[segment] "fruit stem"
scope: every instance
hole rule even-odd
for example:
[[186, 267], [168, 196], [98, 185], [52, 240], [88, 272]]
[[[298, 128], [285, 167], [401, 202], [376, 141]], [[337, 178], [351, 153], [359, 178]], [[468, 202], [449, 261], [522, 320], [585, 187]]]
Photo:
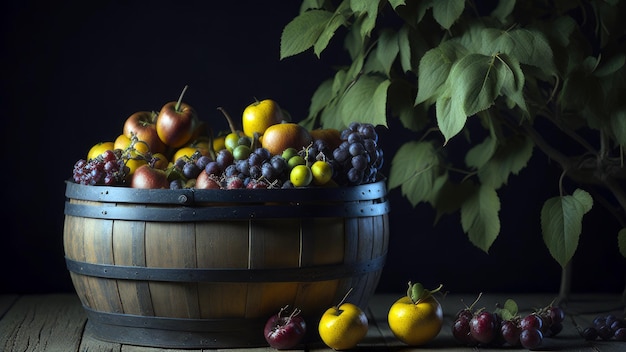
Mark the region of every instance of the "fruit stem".
[[185, 93], [188, 88], [188, 84], [187, 86], [186, 84], [182, 91], [177, 102], [176, 107], [175, 105], [175, 110], [176, 112], [180, 112], [180, 105], [182, 104], [182, 100]]
[[348, 296], [351, 292], [353, 290], [352, 286], [344, 296], [340, 302], [336, 305], [336, 307], [338, 310], [340, 306], [344, 303]]
[[230, 129], [232, 133], [237, 133], [237, 130], [232, 119], [228, 113], [227, 113], [223, 107], [218, 107], [217, 110], [219, 110], [224, 115], [228, 122], [229, 126]]

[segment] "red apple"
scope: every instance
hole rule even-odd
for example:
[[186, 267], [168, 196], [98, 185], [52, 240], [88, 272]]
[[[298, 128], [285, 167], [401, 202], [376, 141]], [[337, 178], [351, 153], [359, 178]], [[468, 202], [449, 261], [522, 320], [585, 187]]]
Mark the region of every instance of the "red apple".
[[163, 170], [154, 168], [147, 164], [145, 164], [138, 167], [133, 174], [131, 182], [131, 187], [136, 188], [148, 189], [152, 189], [169, 188], [169, 184], [166, 172]]
[[178, 100], [179, 101], [166, 103], [161, 109], [156, 120], [156, 130], [159, 137], [167, 146], [174, 148], [178, 148], [190, 142], [197, 128], [198, 120], [195, 110], [189, 105], [181, 101], [187, 88], [186, 85]]
[[266, 340], [270, 346], [276, 349], [292, 349], [302, 340], [306, 333], [306, 324], [303, 318], [300, 314], [300, 310], [296, 308], [291, 314], [287, 315], [285, 312], [288, 307], [283, 307], [279, 312], [268, 319], [264, 328], [264, 335]]
[[134, 133], [140, 141], [144, 141], [150, 149], [150, 153], [164, 153], [166, 148], [165, 144], [161, 140], [158, 135], [155, 122], [156, 117], [156, 113], [147, 111], [139, 111], [129, 116], [126, 120], [123, 127], [123, 134], [128, 137], [131, 138]]
[[221, 189], [220, 184], [218, 178], [214, 175], [209, 174], [205, 171], [207, 170], [202, 170], [198, 176], [197, 176], [194, 188], [199, 189]]

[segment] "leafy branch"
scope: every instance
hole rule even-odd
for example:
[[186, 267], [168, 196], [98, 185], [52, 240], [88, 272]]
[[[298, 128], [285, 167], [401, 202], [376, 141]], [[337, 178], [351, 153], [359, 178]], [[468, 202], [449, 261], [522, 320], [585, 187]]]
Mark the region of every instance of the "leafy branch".
[[[576, 187], [570, 194], [559, 179], [559, 195], [546, 200], [540, 214], [543, 239], [554, 259], [565, 269], [578, 246], [584, 215], [592, 209], [595, 200], [625, 227], [616, 234], [619, 252], [626, 258], [626, 171], [623, 152], [626, 145], [626, 104], [622, 101], [626, 87], [626, 34], [620, 21], [626, 14], [626, 4], [617, 0], [553, 1], [532, 1], [499, 0], [491, 7], [469, 0], [385, 0], [363, 1], [303, 0], [300, 13], [284, 29], [281, 39], [281, 60], [311, 49], [319, 58], [340, 27], [345, 27], [344, 45], [351, 61], [318, 87], [311, 99], [309, 115], [303, 125], [340, 128], [356, 120], [386, 126], [389, 119], [398, 119], [405, 129], [415, 132], [415, 139], [406, 141], [393, 156], [389, 178], [389, 189], [399, 188], [413, 206], [423, 202], [431, 204], [437, 211], [437, 218], [458, 211], [461, 216], [461, 227], [474, 245], [487, 252], [500, 233], [499, 212], [501, 205], [498, 193], [508, 180], [526, 167], [536, 147], [561, 167], [564, 174]], [[459, 166], [446, 156], [449, 141], [464, 137], [470, 144], [463, 156], [464, 165]], [[555, 131], [579, 147], [579, 152], [548, 141]], [[459, 181], [449, 173], [463, 170], [464, 177]], [[610, 195], [598, 191], [596, 187], [607, 189]]]

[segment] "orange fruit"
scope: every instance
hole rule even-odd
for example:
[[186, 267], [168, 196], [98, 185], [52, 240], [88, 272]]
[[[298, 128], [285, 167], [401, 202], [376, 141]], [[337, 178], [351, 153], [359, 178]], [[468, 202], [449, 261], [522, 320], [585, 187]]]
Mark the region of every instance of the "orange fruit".
[[93, 159], [94, 158], [100, 155], [106, 151], [107, 150], [111, 150], [115, 149], [114, 147], [114, 143], [109, 141], [107, 142], [100, 142], [92, 146], [88, 152], [87, 156], [87, 160]]
[[299, 124], [293, 123], [280, 123], [268, 127], [261, 140], [262, 147], [266, 148], [273, 155], [280, 155], [288, 148], [292, 148], [299, 150], [311, 144], [312, 138], [308, 130]]
[[166, 156], [162, 153], [155, 153], [152, 157], [158, 160], [154, 163], [154, 168], [164, 170], [168, 167], [169, 163], [169, 162]]
[[214, 152], [217, 152], [221, 150], [222, 149], [226, 148], [225, 145], [225, 139], [226, 135], [222, 135], [214, 138], [213, 141], [212, 147]]
[[323, 129], [314, 129], [310, 131], [313, 140], [323, 140], [327, 145], [330, 150], [334, 150], [343, 142], [341, 138], [341, 133], [339, 130], [330, 128], [325, 128]]
[[270, 99], [266, 99], [261, 101], [256, 101], [245, 108], [243, 114], [242, 121], [243, 131], [245, 135], [252, 138], [256, 132], [262, 136], [267, 128], [275, 124], [280, 124], [283, 120], [282, 110], [276, 102]]
[[124, 150], [130, 145], [131, 141], [129, 137], [123, 134], [121, 134], [115, 139], [114, 144], [114, 148], [117, 149]]
[[180, 158], [183, 157], [191, 158], [191, 157], [198, 149], [194, 147], [185, 146], [187, 147], [182, 147], [177, 150], [172, 158], [173, 163], [174, 162]]

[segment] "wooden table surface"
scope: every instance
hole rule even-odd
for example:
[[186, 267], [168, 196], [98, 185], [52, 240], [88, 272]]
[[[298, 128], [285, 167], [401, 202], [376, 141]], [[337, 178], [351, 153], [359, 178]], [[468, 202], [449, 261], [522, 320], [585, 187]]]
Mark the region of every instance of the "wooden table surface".
[[[45, 295], [0, 295], [0, 351], [97, 351], [152, 352], [179, 351], [181, 350], [143, 347], [100, 341], [91, 334], [85, 313], [77, 296], [73, 294], [47, 294]], [[451, 335], [451, 326], [454, 314], [466, 304], [473, 302], [477, 295], [451, 294], [440, 298], [444, 312], [444, 325], [440, 334], [429, 344], [418, 347], [408, 347], [396, 339], [392, 334], [386, 322], [387, 310], [399, 295], [378, 294], [371, 299], [367, 311], [370, 321], [369, 333], [356, 350], [395, 351], [506, 351], [525, 350], [521, 348], [476, 348], [460, 346]], [[611, 313], [619, 315], [623, 314], [623, 307], [619, 295], [611, 294], [599, 294], [587, 295], [579, 294], [571, 297], [566, 307], [567, 315], [563, 331], [556, 337], [544, 339], [540, 350], [575, 351], [626, 351], [626, 342], [610, 341], [586, 341], [581, 338], [577, 329], [589, 326], [595, 316]], [[545, 294], [498, 295], [485, 293], [481, 298], [478, 306], [493, 310], [496, 303], [502, 303], [508, 298], [514, 299], [522, 312], [529, 312], [536, 308], [548, 305], [555, 297]], [[320, 342], [314, 342], [300, 348], [301, 351], [333, 351]], [[274, 351], [268, 347], [246, 349], [227, 349], [227, 351]], [[196, 349], [184, 351], [209, 351]]]

